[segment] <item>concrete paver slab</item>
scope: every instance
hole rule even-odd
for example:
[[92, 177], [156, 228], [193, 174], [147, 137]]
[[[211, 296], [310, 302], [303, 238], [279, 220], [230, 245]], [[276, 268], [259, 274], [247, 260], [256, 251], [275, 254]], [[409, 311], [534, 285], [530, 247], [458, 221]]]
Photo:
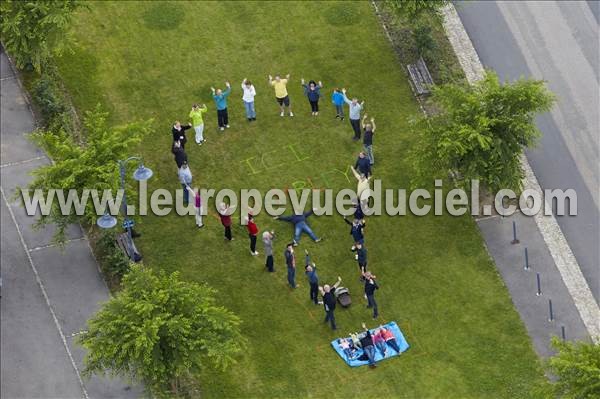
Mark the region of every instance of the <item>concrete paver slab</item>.
[[82, 390], [61, 340], [60, 335], [37, 283], [5, 203], [2, 200], [0, 223], [1, 227], [2, 247], [0, 258], [2, 281], [2, 297], [0, 301], [2, 320], [0, 327], [1, 339], [1, 397], [14, 399], [21, 398], [82, 398]]

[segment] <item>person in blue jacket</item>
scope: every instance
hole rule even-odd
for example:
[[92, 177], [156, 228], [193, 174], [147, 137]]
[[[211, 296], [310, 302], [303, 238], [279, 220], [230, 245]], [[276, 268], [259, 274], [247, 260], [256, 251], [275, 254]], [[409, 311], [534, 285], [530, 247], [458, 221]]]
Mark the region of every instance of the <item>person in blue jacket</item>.
[[304, 79], [301, 79], [301, 84], [304, 89], [304, 93], [307, 97], [311, 106], [312, 115], [317, 116], [319, 112], [318, 102], [321, 96], [320, 89], [324, 86], [320, 80], [317, 84], [313, 79], [309, 81], [308, 85], [306, 84]]
[[336, 119], [338, 118], [343, 121], [344, 119], [344, 96], [342, 92], [339, 88], [335, 88], [332, 94], [331, 98], [332, 102], [335, 106], [336, 110]]
[[211, 87], [212, 94], [216, 105], [217, 110], [218, 126], [221, 131], [224, 131], [225, 128], [229, 128], [230, 126], [228, 122], [227, 99], [231, 91], [231, 86], [229, 82], [225, 82], [226, 87], [225, 91]]
[[300, 235], [304, 232], [309, 235], [311, 239], [315, 242], [320, 242], [322, 238], [318, 238], [310, 227], [307, 223], [306, 219], [315, 212], [312, 210], [300, 214], [296, 214], [288, 216], [275, 216], [274, 219], [286, 221], [294, 224], [294, 237], [293, 242], [294, 246], [297, 246], [300, 240]]

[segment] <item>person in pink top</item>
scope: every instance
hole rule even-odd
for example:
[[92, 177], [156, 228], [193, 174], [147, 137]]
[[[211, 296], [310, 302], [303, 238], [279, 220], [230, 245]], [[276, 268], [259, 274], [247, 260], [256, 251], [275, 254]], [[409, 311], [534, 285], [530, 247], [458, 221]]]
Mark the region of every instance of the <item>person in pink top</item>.
[[401, 352], [394, 335], [390, 330], [382, 326], [381, 325], [378, 334], [379, 336], [380, 334], [385, 341], [388, 346], [391, 346], [399, 355]]
[[384, 338], [381, 334], [381, 330], [378, 330], [373, 336], [373, 342], [375, 346], [380, 352], [383, 357], [387, 356], [386, 355], [386, 342]]
[[202, 205], [200, 193], [200, 191], [198, 188], [195, 193], [194, 191], [188, 184], [187, 189], [194, 198], [195, 200], [195, 217], [196, 225], [199, 229], [204, 227], [202, 215]]

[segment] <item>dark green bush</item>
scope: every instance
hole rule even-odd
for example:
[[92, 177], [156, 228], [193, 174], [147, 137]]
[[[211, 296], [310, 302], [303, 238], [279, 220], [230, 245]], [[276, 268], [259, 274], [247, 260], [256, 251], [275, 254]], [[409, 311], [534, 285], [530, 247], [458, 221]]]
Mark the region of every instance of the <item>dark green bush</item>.
[[32, 97], [40, 112], [45, 126], [49, 131], [59, 131], [61, 129], [70, 134], [74, 134], [74, 129], [73, 118], [68, 101], [58, 84], [58, 80], [49, 68], [47, 72], [43, 73], [34, 83], [31, 91]]
[[431, 56], [435, 51], [437, 46], [435, 41], [432, 35], [432, 28], [426, 25], [418, 24], [413, 30], [413, 36], [418, 53], [427, 61], [432, 61]]

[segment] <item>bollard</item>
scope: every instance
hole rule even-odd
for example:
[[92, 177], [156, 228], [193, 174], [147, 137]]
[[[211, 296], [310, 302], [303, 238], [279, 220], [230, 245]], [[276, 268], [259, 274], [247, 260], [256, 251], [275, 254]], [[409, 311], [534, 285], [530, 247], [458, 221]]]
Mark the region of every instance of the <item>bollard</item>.
[[565, 326], [561, 326], [561, 332], [562, 340], [565, 341], [566, 341], [566, 339]]
[[549, 321], [552, 322], [554, 321], [552, 302], [550, 298], [548, 302], [549, 304]]
[[516, 222], [513, 220], [512, 224], [513, 230], [513, 241], [512, 239], [511, 244], [518, 244], [520, 242], [517, 238], [516, 226]]
[[529, 268], [528, 254], [528, 250], [526, 246], [525, 249], [525, 263], [524, 270], [528, 271], [530, 267]]
[[542, 293], [541, 290], [540, 274], [538, 273], [536, 273], [537, 285], [537, 291], [536, 296], [541, 296]]

